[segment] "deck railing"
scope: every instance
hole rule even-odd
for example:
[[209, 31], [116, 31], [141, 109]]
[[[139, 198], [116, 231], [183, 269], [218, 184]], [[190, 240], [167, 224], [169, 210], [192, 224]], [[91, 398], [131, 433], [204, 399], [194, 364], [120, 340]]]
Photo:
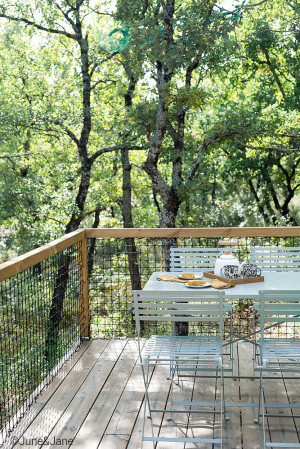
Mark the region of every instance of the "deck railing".
[[[251, 245], [300, 246], [300, 227], [279, 227], [275, 228], [201, 228], [179, 229], [88, 229], [76, 231], [40, 248], [0, 265], [0, 330], [1, 334], [0, 389], [0, 444], [39, 392], [55, 375], [63, 362], [79, 347], [81, 339], [92, 337], [131, 337], [136, 334], [132, 317], [131, 288], [142, 288], [153, 271], [163, 271], [168, 268], [168, 245], [175, 243], [179, 246], [217, 246], [218, 240], [228, 238], [237, 238], [240, 261], [246, 257]], [[251, 310], [247, 301], [238, 301], [235, 308], [235, 325], [237, 334], [249, 331]], [[145, 336], [154, 328], [144, 328]]]

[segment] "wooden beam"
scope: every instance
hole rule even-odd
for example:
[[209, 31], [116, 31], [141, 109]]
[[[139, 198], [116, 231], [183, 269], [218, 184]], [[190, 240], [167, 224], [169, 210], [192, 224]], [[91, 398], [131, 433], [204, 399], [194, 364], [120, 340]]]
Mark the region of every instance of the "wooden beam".
[[79, 262], [78, 266], [79, 274], [79, 296], [80, 318], [80, 334], [81, 338], [90, 338], [90, 321], [89, 298], [88, 271], [88, 245], [86, 236], [80, 242], [78, 248], [78, 252]]
[[33, 266], [45, 260], [67, 248], [80, 241], [85, 237], [85, 230], [81, 229], [68, 234], [67, 234], [60, 238], [55, 240], [52, 242], [18, 257], [15, 258], [0, 265], [0, 282], [1, 282]]
[[86, 229], [86, 236], [90, 238], [123, 238], [127, 237], [136, 238], [157, 238], [180, 237], [209, 237], [207, 238], [232, 237], [300, 237], [300, 227], [247, 227], [243, 228], [237, 227], [217, 227], [215, 228], [126, 228], [112, 229], [108, 228], [98, 229]]

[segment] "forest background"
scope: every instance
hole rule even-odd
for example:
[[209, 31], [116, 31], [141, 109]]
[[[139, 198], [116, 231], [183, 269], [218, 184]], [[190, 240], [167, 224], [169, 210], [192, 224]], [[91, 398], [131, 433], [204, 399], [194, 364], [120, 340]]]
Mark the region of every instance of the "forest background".
[[239, 1], [232, 5], [211, 0], [121, 0], [114, 2], [91, 0], [2, 0], [0, 7], [0, 245], [0, 262], [30, 250], [80, 227], [142, 227], [285, 226], [300, 225], [299, 191], [300, 139], [300, 4], [295, 0]]

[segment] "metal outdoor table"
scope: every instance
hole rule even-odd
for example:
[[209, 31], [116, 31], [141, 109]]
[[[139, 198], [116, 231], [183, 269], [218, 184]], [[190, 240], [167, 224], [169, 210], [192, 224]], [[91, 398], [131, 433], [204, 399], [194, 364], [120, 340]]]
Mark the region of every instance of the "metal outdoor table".
[[[264, 281], [262, 282], [243, 284], [238, 284], [231, 288], [223, 289], [226, 298], [231, 300], [236, 299], [251, 299], [254, 301], [258, 299], [260, 290], [287, 290], [300, 290], [300, 272], [261, 272], [264, 277]], [[191, 290], [182, 283], [166, 281], [159, 281], [155, 278], [160, 275], [164, 275], [178, 276], [179, 272], [154, 272], [145, 285], [144, 290], [151, 291], [178, 291]], [[258, 407], [258, 403], [254, 402], [244, 403], [238, 402], [238, 403], [226, 401], [226, 407]], [[231, 374], [231, 375], [223, 377], [238, 379], [258, 379], [258, 377], [254, 375], [250, 376], [236, 376]], [[236, 340], [245, 340], [251, 342], [247, 337], [254, 335], [252, 333], [241, 337]], [[282, 407], [282, 404], [278, 406], [273, 404], [270, 405], [275, 408]], [[211, 279], [203, 278], [204, 280], [211, 281]], [[208, 291], [213, 287], [207, 287]], [[200, 291], [195, 288], [195, 292]], [[269, 404], [265, 404], [266, 408]]]
[[[225, 294], [225, 298], [232, 299], [258, 299], [260, 290], [300, 290], [300, 272], [261, 272], [264, 277], [264, 281], [262, 282], [243, 284], [239, 284], [234, 287], [223, 290]], [[160, 275], [166, 274], [174, 276], [178, 276], [179, 272], [154, 272], [145, 285], [144, 290], [150, 291], [177, 290], [182, 291], [188, 289], [183, 283], [164, 281], [159, 281], [155, 278]], [[203, 278], [204, 280], [211, 281], [211, 279]], [[210, 290], [212, 287], [208, 287]]]
[[[245, 284], [238, 284], [231, 288], [223, 289], [226, 299], [234, 300], [243, 299], [257, 300], [259, 297], [259, 290], [300, 290], [300, 272], [262, 272], [262, 276], [264, 276], [264, 281]], [[184, 283], [156, 280], [157, 276], [164, 275], [178, 276], [179, 272], [154, 272], [144, 286], [144, 290], [151, 291], [179, 291], [190, 290], [190, 288], [185, 286]], [[242, 340], [255, 344], [249, 337], [253, 337], [254, 333], [241, 336], [233, 335], [235, 338], [234, 342]], [[254, 379], [256, 376], [245, 376], [248, 378]], [[204, 280], [211, 281], [210, 279], [203, 277]], [[210, 290], [214, 288], [208, 287], [204, 289]], [[195, 289], [195, 292], [203, 289]], [[233, 376], [237, 378], [242, 376]]]

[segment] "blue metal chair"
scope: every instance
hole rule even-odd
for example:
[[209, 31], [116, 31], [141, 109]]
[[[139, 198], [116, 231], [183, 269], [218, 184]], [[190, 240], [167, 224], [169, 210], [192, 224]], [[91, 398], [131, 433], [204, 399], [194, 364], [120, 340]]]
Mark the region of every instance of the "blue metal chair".
[[[250, 262], [258, 266], [262, 271], [267, 272], [271, 272], [300, 271], [300, 247], [294, 247], [266, 246], [264, 247], [254, 246], [250, 248]], [[253, 307], [253, 325], [255, 320], [255, 315], [258, 311], [259, 307], [259, 302], [254, 302]], [[254, 344], [253, 349], [253, 360], [255, 360], [258, 354], [257, 352], [257, 348]]]
[[[159, 292], [133, 291], [134, 313], [138, 338], [139, 351], [145, 387], [145, 400], [141, 447], [144, 441], [161, 442], [205, 443], [218, 444], [222, 447], [222, 421], [224, 416], [223, 347], [224, 293], [219, 291], [211, 292], [196, 290], [183, 292], [165, 291]], [[212, 413], [221, 415], [221, 429], [219, 438], [181, 438], [145, 436], [144, 431], [147, 404], [149, 409], [149, 419], [154, 412], [166, 412], [170, 413], [168, 420], [172, 421], [172, 413]], [[177, 402], [173, 400], [173, 382], [175, 372], [179, 377], [187, 372], [189, 377], [197, 377], [199, 372], [205, 373], [214, 372], [221, 376], [221, 401], [209, 403], [203, 402]], [[141, 321], [157, 323], [159, 326], [166, 322], [172, 329], [174, 322], [186, 322], [213, 326], [218, 333], [214, 335], [186, 336], [176, 336], [171, 330], [171, 335], [152, 335], [143, 351], [141, 349]], [[171, 379], [170, 407], [162, 410], [152, 408], [148, 387], [149, 383], [149, 366], [161, 364], [170, 366]], [[210, 412], [201, 410], [201, 407], [209, 407], [213, 407]], [[189, 411], [185, 410], [187, 406], [191, 407]], [[217, 406], [221, 410], [214, 410]]]
[[218, 242], [218, 247], [182, 247], [184, 248], [176, 247], [170, 247], [170, 270], [175, 272], [184, 271], [193, 271], [197, 272], [208, 271], [214, 271], [216, 259], [222, 254], [223, 249], [229, 250], [231, 251], [238, 250], [238, 243], [234, 241], [222, 241], [222, 240]]
[[216, 259], [220, 253], [218, 248], [194, 248], [186, 247], [182, 248], [174, 247], [170, 247], [170, 270], [175, 272], [184, 271], [189, 271], [202, 272], [208, 270], [214, 270], [214, 267]]
[[[265, 422], [266, 418], [275, 417], [288, 417], [295, 418], [300, 416], [296, 414], [288, 415], [266, 413], [265, 408], [300, 408], [300, 404], [286, 404], [264, 403], [264, 387], [263, 385], [265, 373], [280, 373], [284, 376], [288, 371], [299, 375], [300, 369], [300, 338], [296, 338], [297, 330], [300, 335], [300, 290], [294, 291], [260, 291], [258, 313], [259, 313], [260, 333], [259, 350], [260, 364], [257, 368], [260, 372], [259, 402], [257, 419], [254, 421], [258, 423], [261, 416], [263, 419], [264, 441], [264, 448], [271, 447], [300, 448], [300, 444], [282, 442], [276, 443], [274, 442], [270, 443], [265, 441]], [[286, 337], [275, 337], [266, 335], [266, 327], [270, 326], [269, 330], [271, 334], [274, 326], [285, 325], [285, 329]]]
[[250, 247], [250, 263], [256, 264], [261, 270], [266, 272], [275, 271], [300, 271], [300, 247], [276, 247]]
[[[205, 271], [214, 271], [215, 264], [217, 257], [219, 257], [222, 252], [220, 246], [226, 246], [228, 249], [233, 250], [237, 248], [235, 242], [220, 241], [218, 248], [186, 247], [181, 248], [177, 247], [170, 247], [170, 268], [171, 272], [184, 272], [184, 271], [197, 273]], [[232, 302], [224, 304], [225, 311], [230, 313], [230, 327], [228, 344], [229, 354], [231, 362], [231, 369], [233, 372], [233, 344], [232, 313]]]

